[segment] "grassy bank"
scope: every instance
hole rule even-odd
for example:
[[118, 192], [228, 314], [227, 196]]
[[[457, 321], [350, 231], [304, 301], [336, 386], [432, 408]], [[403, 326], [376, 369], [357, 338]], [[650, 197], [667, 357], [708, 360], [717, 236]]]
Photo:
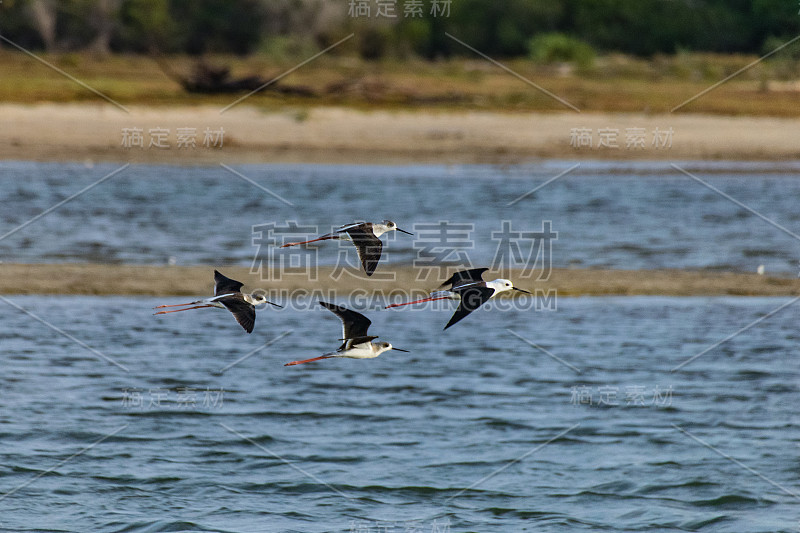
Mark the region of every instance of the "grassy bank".
[[[569, 108], [483, 59], [428, 62], [417, 59], [371, 62], [327, 54], [291, 73], [277, 84], [249, 98], [247, 103], [270, 111], [288, 105], [300, 107], [345, 106], [363, 109], [396, 109], [414, 108], [431, 110], [564, 111]], [[681, 54], [644, 60], [619, 55], [599, 58], [591, 67], [576, 70], [569, 65], [541, 65], [525, 59], [508, 60], [505, 65], [585, 112], [665, 113], [754, 61], [757, 57], [741, 55]], [[237, 95], [200, 95], [187, 93], [151, 59], [143, 56], [95, 56], [71, 53], [40, 56], [45, 60], [124, 105], [208, 105], [222, 107], [236, 99]], [[682, 108], [681, 112], [786, 117], [800, 117], [800, 87], [794, 80], [795, 64], [779, 58], [757, 64], [713, 90], [713, 95], [701, 97]], [[30, 57], [7, 49], [0, 51], [0, 101], [8, 103], [75, 102], [103, 102], [95, 94]], [[230, 66], [234, 76], [256, 75], [269, 80], [297, 66], [306, 57], [210, 57], [209, 63]], [[169, 69], [182, 76], [190, 73], [195, 59], [182, 56], [164, 58]], [[286, 96], [270, 89], [280, 86], [303, 87], [311, 96]]]

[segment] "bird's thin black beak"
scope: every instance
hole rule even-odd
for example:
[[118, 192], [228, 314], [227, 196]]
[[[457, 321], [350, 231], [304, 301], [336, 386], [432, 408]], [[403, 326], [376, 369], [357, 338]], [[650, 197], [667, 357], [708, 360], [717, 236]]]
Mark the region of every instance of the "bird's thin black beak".
[[514, 290], [528, 294], [532, 294], [530, 292], [525, 290], [514, 287], [513, 288]]
[[266, 303], [268, 303], [273, 306], [280, 308], [283, 308], [283, 306], [272, 302], [267, 301]]
[[404, 352], [406, 353], [410, 353], [410, 351], [396, 348], [393, 347], [392, 349], [396, 351]]
[[401, 228], [396, 228], [396, 232], [397, 231], [410, 235], [412, 235], [413, 237], [414, 234], [404, 230], [400, 229]]

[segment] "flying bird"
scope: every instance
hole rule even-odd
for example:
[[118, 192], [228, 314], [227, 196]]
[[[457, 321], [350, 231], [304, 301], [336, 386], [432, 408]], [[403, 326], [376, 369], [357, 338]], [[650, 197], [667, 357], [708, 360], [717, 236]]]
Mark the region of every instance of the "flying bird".
[[377, 336], [368, 336], [368, 329], [371, 323], [369, 319], [360, 313], [350, 310], [344, 307], [320, 301], [319, 304], [332, 312], [343, 322], [343, 343], [336, 351], [327, 353], [310, 359], [290, 362], [283, 366], [291, 366], [311, 362], [323, 359], [339, 357], [361, 359], [375, 358], [385, 351], [392, 350], [403, 352], [409, 351], [395, 348], [389, 342], [372, 342]]
[[233, 315], [236, 321], [249, 333], [253, 331], [256, 315], [255, 306], [266, 303], [278, 307], [283, 306], [268, 301], [265, 296], [258, 294], [245, 294], [239, 291], [244, 284], [240, 282], [227, 277], [215, 270], [214, 275], [215, 286], [213, 297], [182, 304], [156, 306], [154, 309], [173, 307], [193, 306], [179, 309], [154, 313], [156, 315], [209, 307], [215, 307], [229, 310]]
[[441, 284], [439, 288], [449, 287], [445, 290], [440, 290], [431, 293], [429, 298], [403, 303], [386, 306], [388, 308], [397, 307], [431, 301], [448, 299], [459, 301], [459, 306], [443, 330], [445, 330], [457, 323], [496, 295], [506, 291], [513, 290], [529, 294], [530, 292], [514, 287], [512, 281], [505, 279], [498, 279], [487, 282], [482, 279], [482, 274], [490, 269], [487, 268], [479, 268], [456, 272], [448, 280]]
[[376, 223], [364, 222], [345, 225], [332, 232], [308, 241], [286, 243], [280, 247], [282, 248], [326, 240], [347, 240], [352, 241], [356, 248], [360, 260], [366, 274], [370, 276], [374, 273], [382, 254], [382, 243], [379, 237], [390, 231], [399, 231], [406, 234], [414, 235], [397, 227], [395, 223], [384, 219], [382, 223]]

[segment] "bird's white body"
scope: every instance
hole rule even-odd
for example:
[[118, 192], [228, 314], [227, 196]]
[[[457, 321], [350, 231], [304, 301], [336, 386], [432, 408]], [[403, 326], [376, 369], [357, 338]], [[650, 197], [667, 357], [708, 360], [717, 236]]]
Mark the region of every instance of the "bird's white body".
[[382, 342], [370, 342], [352, 346], [350, 349], [323, 354], [332, 357], [341, 357], [357, 359], [365, 359], [376, 358], [382, 353], [392, 349], [392, 345], [390, 343]]
[[[490, 298], [492, 298], [503, 292], [511, 290], [515, 288], [510, 280], [500, 278], [495, 280], [487, 282], [477, 282], [458, 286], [458, 289], [463, 289], [472, 286], [489, 288], [494, 290], [494, 292]], [[430, 298], [446, 298], [454, 300], [461, 300], [461, 294], [452, 290], [430, 292]]]
[[398, 230], [398, 229], [395, 223], [390, 221], [386, 221], [383, 223], [369, 223], [366, 225], [363, 223], [358, 223], [344, 226], [332, 233], [325, 235], [328, 236], [335, 236], [335, 239], [353, 242], [353, 240], [348, 231], [349, 230], [362, 227], [369, 230], [375, 237], [379, 237], [388, 232]]
[[449, 289], [431, 292], [430, 297], [410, 302], [389, 305], [385, 308], [397, 307], [438, 300], [454, 300], [459, 301], [458, 307], [444, 329], [447, 329], [457, 323], [475, 310], [500, 293], [513, 290], [529, 294], [529, 292], [515, 287], [510, 280], [501, 278], [489, 282], [482, 280], [482, 274], [490, 269], [484, 267], [456, 272], [446, 281], [441, 284], [440, 288], [450, 285]]
[[380, 236], [390, 231], [399, 231], [410, 235], [414, 234], [401, 229], [392, 221], [386, 220], [380, 223], [360, 222], [342, 226], [332, 232], [307, 241], [291, 242], [283, 244], [281, 248], [306, 244], [327, 240], [340, 240], [352, 242], [355, 246], [365, 272], [369, 277], [373, 274], [381, 257], [383, 243], [379, 240]]
[[248, 294], [241, 292], [242, 283], [227, 277], [215, 270], [214, 275], [215, 284], [214, 289], [215, 296], [183, 304], [163, 305], [157, 306], [155, 309], [179, 307], [183, 308], [167, 311], [160, 311], [154, 314], [158, 315], [210, 307], [225, 309], [231, 312], [238, 323], [244, 328], [247, 333], [252, 333], [255, 322], [257, 305], [268, 303], [276, 307], [283, 307], [268, 301], [264, 295], [254, 293]]
[[[232, 297], [229, 293], [219, 295], [195, 301], [184, 305], [206, 305], [223, 309], [227, 308], [222, 304], [220, 300]], [[246, 294], [242, 293], [241, 296], [242, 300], [252, 305], [256, 306], [261, 304], [268, 303], [266, 297], [262, 295], [250, 294]]]
[[322, 306], [334, 313], [342, 322], [343, 327], [342, 338], [344, 342], [336, 351], [327, 353], [314, 358], [287, 363], [285, 366], [292, 366], [316, 361], [329, 358], [369, 359], [378, 357], [381, 353], [391, 350], [406, 352], [406, 350], [395, 348], [388, 342], [371, 342], [377, 336], [368, 336], [368, 330], [371, 322], [368, 318], [361, 314], [343, 307], [324, 302], [319, 302]]

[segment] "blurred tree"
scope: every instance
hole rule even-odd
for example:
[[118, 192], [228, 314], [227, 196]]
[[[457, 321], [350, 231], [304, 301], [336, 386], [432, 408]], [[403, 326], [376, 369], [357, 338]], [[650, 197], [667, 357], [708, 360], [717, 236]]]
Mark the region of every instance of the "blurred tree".
[[762, 47], [768, 38], [774, 37], [785, 42], [800, 34], [800, 5], [782, 0], [752, 0], [748, 23], [753, 26], [754, 38], [750, 45], [754, 49]]
[[[37, 30], [34, 25], [30, 3], [24, 0], [4, 0], [0, 7], [1, 20], [0, 31], [4, 36], [13, 40], [25, 48], [42, 48], [44, 45]], [[0, 41], [0, 47], [4, 47], [5, 43]]]
[[175, 40], [173, 36], [173, 24], [169, 11], [169, 0], [124, 0], [119, 11], [120, 25], [117, 42], [115, 46], [122, 50], [151, 53], [176, 51]]
[[573, 63], [581, 69], [587, 69], [591, 67], [594, 59], [594, 52], [591, 46], [580, 40], [557, 32], [539, 34], [531, 40], [529, 45], [531, 58], [541, 63], [551, 63], [566, 62]]
[[161, 51], [200, 54], [208, 52], [245, 54], [260, 50], [307, 50], [332, 44], [346, 31], [354, 30], [357, 36], [352, 45], [335, 51], [357, 48], [363, 56], [378, 57], [390, 53], [400, 57], [412, 53], [431, 59], [456, 54], [468, 57], [473, 53], [446, 36], [447, 32], [490, 56], [525, 56], [532, 38], [545, 33], [562, 33], [584, 41], [599, 50], [646, 55], [675, 52], [679, 50], [759, 53], [769, 37], [788, 40], [800, 33], [799, 5], [790, 0], [506, 0], [497, 3], [484, 0], [453, 0], [449, 16], [434, 16], [427, 6], [423, 17], [403, 17], [404, 0], [397, 0], [397, 19], [348, 18], [346, 0], [5, 0], [0, 3], [0, 29], [5, 36], [23, 45], [50, 50], [92, 49], [99, 52], [118, 51], [146, 52], [156, 45]]
[[239, 0], [235, 1], [219, 0], [171, 0], [170, 5], [170, 13], [174, 23], [175, 32], [182, 51], [198, 55], [211, 51], [232, 53], [243, 55], [253, 51], [261, 40], [261, 30], [264, 25], [264, 13], [261, 3], [257, 0]]
[[53, 51], [56, 46], [56, 8], [55, 3], [51, 0], [32, 0], [28, 7], [32, 18], [33, 24], [40, 36], [46, 50]]
[[95, 0], [89, 14], [90, 18], [90, 23], [95, 32], [95, 36], [89, 45], [89, 49], [98, 54], [102, 55], [106, 55], [111, 51], [110, 47], [112, 38], [119, 19], [119, 9], [123, 0]]
[[570, 0], [570, 22], [573, 27], [573, 34], [604, 50], [626, 51], [633, 54], [644, 55], [660, 52], [673, 53], [680, 47], [688, 47], [687, 35], [691, 35], [693, 23], [690, 10], [683, 1], [664, 2], [657, 0]]
[[391, 29], [385, 25], [364, 25], [356, 34], [358, 52], [361, 58], [369, 60], [377, 60], [383, 58], [390, 46], [392, 35]]
[[[461, 0], [452, 4], [452, 14], [450, 18], [440, 20], [450, 33], [484, 53], [499, 56], [515, 56], [527, 54], [528, 41], [535, 33], [557, 30], [563, 21], [565, 2], [541, 0], [509, 0], [502, 2], [488, 2], [484, 0]], [[447, 42], [440, 40], [435, 43], [440, 46], [446, 42], [447, 49], [438, 49], [433, 47], [434, 43], [430, 43], [429, 55], [456, 52], [467, 56], [470, 52], [448, 38]], [[431, 25], [436, 20], [431, 18]]]
[[[98, 35], [98, 30], [104, 25], [109, 26], [109, 31], [113, 30], [114, 21], [110, 19], [115, 15], [111, 13], [107, 15], [102, 14], [98, 4], [99, 0], [61, 0], [57, 2], [58, 12], [58, 19], [56, 32], [58, 40], [58, 49], [66, 50], [85, 49], [91, 47]], [[101, 52], [104, 45], [102, 35], [98, 44]], [[100, 21], [104, 16], [106, 21]]]

